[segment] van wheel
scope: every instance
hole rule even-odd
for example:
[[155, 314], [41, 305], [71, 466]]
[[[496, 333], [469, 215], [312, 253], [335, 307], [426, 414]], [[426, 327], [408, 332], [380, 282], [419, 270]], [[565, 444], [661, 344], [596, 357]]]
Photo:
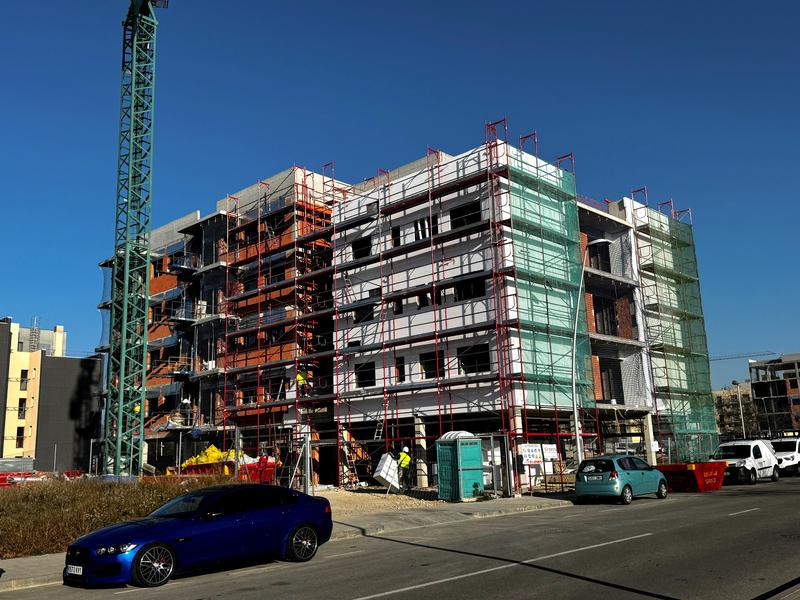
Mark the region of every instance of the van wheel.
[[755, 470], [754, 469], [752, 470], [748, 470], [746, 476], [746, 480], [747, 484], [751, 485], [755, 485], [757, 482], [757, 475]]
[[661, 480], [659, 484], [658, 489], [656, 494], [659, 499], [664, 499], [667, 497], [668, 491], [667, 485], [665, 481]]
[[620, 503], [623, 505], [627, 505], [631, 504], [633, 497], [631, 486], [627, 485], [623, 489], [620, 498]]
[[794, 474], [796, 477], [800, 477], [800, 465], [796, 465], [794, 469]]
[[771, 480], [776, 483], [779, 479], [779, 470], [777, 466], [776, 465], [773, 469], [773, 474], [772, 472]]

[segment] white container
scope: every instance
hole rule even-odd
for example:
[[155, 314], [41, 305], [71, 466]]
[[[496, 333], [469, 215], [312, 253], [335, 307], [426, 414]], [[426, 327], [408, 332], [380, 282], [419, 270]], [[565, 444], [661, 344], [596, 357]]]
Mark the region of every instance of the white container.
[[391, 490], [393, 489], [399, 491], [399, 475], [397, 462], [391, 454], [387, 453], [381, 457], [373, 476], [378, 482]]

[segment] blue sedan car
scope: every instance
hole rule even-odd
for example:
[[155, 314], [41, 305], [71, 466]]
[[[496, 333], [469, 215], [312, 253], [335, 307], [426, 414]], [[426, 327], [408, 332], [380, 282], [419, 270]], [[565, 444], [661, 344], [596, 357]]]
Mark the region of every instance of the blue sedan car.
[[313, 558], [320, 544], [329, 540], [332, 530], [331, 508], [328, 500], [281, 487], [259, 484], [242, 484], [207, 488], [187, 493], [171, 500], [145, 518], [113, 525], [90, 533], [78, 539], [67, 548], [64, 582], [91, 585], [131, 583], [145, 587], [155, 587], [165, 584], [179, 570], [183, 571], [221, 562], [264, 555], [304, 562]]
[[622, 504], [629, 505], [634, 497], [651, 494], [655, 494], [659, 499], [667, 498], [668, 488], [664, 474], [640, 458], [628, 455], [607, 455], [584, 460], [580, 465], [576, 475], [575, 490], [579, 502], [588, 497], [617, 497]]

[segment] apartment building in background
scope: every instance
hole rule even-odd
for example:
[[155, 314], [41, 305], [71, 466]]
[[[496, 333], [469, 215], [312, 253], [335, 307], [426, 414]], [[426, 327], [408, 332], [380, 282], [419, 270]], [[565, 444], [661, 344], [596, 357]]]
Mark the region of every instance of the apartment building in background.
[[652, 460], [684, 460], [709, 454], [717, 440], [691, 217], [667, 203], [651, 207], [643, 190], [617, 200], [598, 202], [577, 195], [570, 155], [549, 163], [502, 140], [502, 125], [492, 125], [485, 144], [455, 156], [431, 150], [421, 159], [353, 185], [335, 180], [331, 164], [313, 172], [296, 166], [220, 200], [208, 216], [195, 212], [153, 231], [146, 415], [147, 462], [162, 470], [210, 442], [230, 447], [235, 427], [248, 454], [291, 453], [301, 435], [312, 435], [314, 471], [322, 483], [352, 483], [360, 464], [402, 445], [414, 446], [420, 482], [435, 472], [434, 439], [453, 429], [494, 436], [512, 453], [523, 443], [554, 443], [565, 461], [574, 456], [573, 357], [581, 439], [588, 452], [602, 453], [633, 446]]
[[800, 390], [797, 385], [800, 380], [800, 354], [785, 354], [775, 359], [749, 362], [753, 405], [761, 434], [767, 436], [775, 436], [785, 432], [800, 430]]
[[712, 392], [715, 402], [718, 427], [721, 439], [737, 439], [760, 436], [760, 430], [752, 397], [751, 383], [746, 381], [718, 389]]
[[0, 453], [1, 458], [31, 458], [35, 469], [50, 471], [55, 470], [88, 469], [90, 439], [99, 435], [99, 399], [102, 377], [102, 357], [82, 358], [66, 356], [66, 332], [60, 324], [51, 329], [41, 329], [37, 318], [31, 327], [24, 327], [7, 317], [0, 320], [0, 378], [2, 385], [0, 392], [0, 428], [3, 432], [3, 441]]

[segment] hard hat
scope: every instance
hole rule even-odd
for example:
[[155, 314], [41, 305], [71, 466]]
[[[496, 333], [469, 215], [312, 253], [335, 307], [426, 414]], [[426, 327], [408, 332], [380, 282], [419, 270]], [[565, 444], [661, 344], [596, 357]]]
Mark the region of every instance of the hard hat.
[[409, 452], [409, 448], [406, 446], [403, 447], [403, 452]]

